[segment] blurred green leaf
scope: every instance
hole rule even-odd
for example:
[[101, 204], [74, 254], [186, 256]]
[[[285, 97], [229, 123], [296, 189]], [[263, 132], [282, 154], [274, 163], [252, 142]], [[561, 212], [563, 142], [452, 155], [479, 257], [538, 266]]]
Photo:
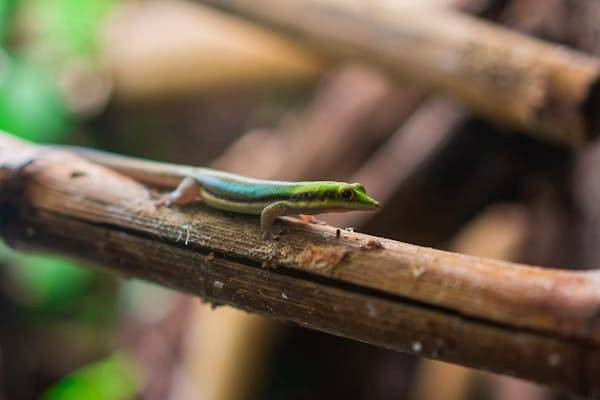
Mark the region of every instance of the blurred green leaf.
[[20, 11], [31, 20], [28, 31], [20, 48], [14, 48], [15, 55], [11, 55], [0, 47], [0, 128], [27, 139], [38, 142], [62, 142], [71, 131], [74, 121], [69, 109], [63, 98], [58, 77], [71, 62], [88, 62], [94, 58], [97, 48], [99, 34], [107, 16], [118, 0], [22, 0], [0, 0], [0, 44], [9, 27], [12, 10], [18, 6]]
[[20, 255], [19, 260], [20, 266], [15, 268], [13, 272], [17, 281], [21, 286], [33, 299], [34, 304], [40, 305], [57, 306], [75, 300], [84, 293], [90, 282], [93, 277], [93, 273], [87, 269], [77, 267], [74, 263], [69, 260], [61, 258], [48, 256], [26, 255]]
[[19, 292], [26, 297], [25, 302], [28, 306], [41, 307], [59, 307], [63, 304], [78, 301], [81, 296], [87, 293], [90, 284], [96, 275], [94, 270], [79, 267], [71, 260], [61, 257], [46, 255], [35, 255], [15, 253], [4, 244], [0, 242], [0, 263], [7, 267]]
[[41, 398], [45, 400], [78, 400], [82, 399], [89, 400], [125, 400], [134, 398], [140, 387], [140, 380], [141, 374], [140, 367], [132, 360], [120, 352], [104, 360], [79, 369], [57, 383], [45, 392]]
[[12, 12], [14, 9], [16, 4], [16, 0], [0, 0], [0, 44], [4, 40], [9, 29], [10, 25], [10, 19]]
[[118, 0], [37, 0], [37, 5], [42, 7], [41, 9], [47, 20], [47, 25], [43, 33], [44, 39], [52, 43], [52, 47], [60, 49], [72, 55], [89, 56], [97, 50], [98, 36], [105, 18]]
[[62, 100], [60, 91], [52, 75], [35, 63], [9, 56], [0, 50], [0, 129], [6, 130], [26, 139], [39, 142], [57, 142], [63, 140], [70, 130], [71, 120], [67, 109]]

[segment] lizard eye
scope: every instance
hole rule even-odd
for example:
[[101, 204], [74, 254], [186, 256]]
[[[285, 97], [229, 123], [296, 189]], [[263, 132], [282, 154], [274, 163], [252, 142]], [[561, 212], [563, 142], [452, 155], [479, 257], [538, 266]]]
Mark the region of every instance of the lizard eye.
[[351, 189], [342, 189], [340, 193], [341, 198], [345, 200], [349, 200], [353, 197], [354, 193]]

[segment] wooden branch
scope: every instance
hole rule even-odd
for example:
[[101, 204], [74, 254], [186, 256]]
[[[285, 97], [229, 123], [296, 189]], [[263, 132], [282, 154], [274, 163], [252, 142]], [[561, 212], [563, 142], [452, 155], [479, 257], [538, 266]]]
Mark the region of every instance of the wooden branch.
[[[346, 179], [350, 174], [382, 140], [384, 135], [393, 132], [413, 109], [421, 96], [414, 90], [403, 90], [394, 86], [377, 71], [360, 65], [350, 64], [333, 69], [318, 87], [302, 112], [283, 118], [282, 123], [272, 129], [253, 130], [243, 135], [230, 146], [224, 154], [210, 165], [215, 168], [268, 179], [302, 180], [323, 177]], [[208, 306], [196, 302], [184, 364], [184, 382], [178, 382], [179, 390], [189, 394], [191, 398], [251, 398], [253, 385], [265, 369], [261, 366], [270, 353], [272, 342], [281, 334], [282, 324], [232, 309], [213, 314]], [[249, 374], [249, 364], [254, 372]]]
[[596, 84], [600, 75], [600, 60], [582, 53], [546, 43], [476, 19], [447, 8], [414, 2], [385, 2], [365, 3], [325, 0], [260, 0], [203, 0], [203, 2], [228, 9], [289, 33], [339, 57], [364, 59], [377, 64], [406, 79], [449, 92], [461, 99], [483, 114], [546, 138], [576, 145], [593, 135], [597, 129], [598, 93], [599, 89]]
[[262, 241], [256, 218], [217, 211], [206, 207], [156, 209], [148, 189], [137, 182], [63, 152], [41, 151], [16, 179], [14, 174], [20, 152], [31, 154], [31, 148], [0, 135], [0, 184], [3, 201], [1, 235], [10, 245], [24, 249], [44, 249], [69, 254], [220, 303], [230, 304], [242, 309], [379, 346], [565, 387], [580, 394], [600, 394], [600, 353], [598, 347], [600, 343], [600, 275], [596, 272], [571, 272], [526, 266], [439, 251], [349, 232], [336, 233], [336, 228], [307, 224], [287, 218], [280, 222], [284, 232], [278, 240]]
[[[506, 260], [514, 260], [519, 258], [528, 231], [526, 213], [522, 205], [512, 204], [495, 204], [485, 210], [465, 226], [456, 236], [449, 247], [454, 251], [485, 257], [491, 257]], [[416, 375], [411, 400], [424, 400], [435, 399], [440, 387], [444, 387], [444, 394], [445, 400], [456, 400], [468, 398], [475, 383], [484, 376], [476, 371], [441, 362], [424, 359], [420, 360]], [[522, 379], [517, 381], [523, 383]]]

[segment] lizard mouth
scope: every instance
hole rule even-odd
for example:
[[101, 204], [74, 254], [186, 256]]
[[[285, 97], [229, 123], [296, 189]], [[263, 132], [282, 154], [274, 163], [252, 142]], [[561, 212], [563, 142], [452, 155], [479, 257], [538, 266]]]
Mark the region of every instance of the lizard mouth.
[[380, 203], [376, 200], [370, 197], [366, 196], [365, 197], [365, 198], [360, 200], [362, 201], [359, 203], [357, 208], [362, 209], [371, 210], [376, 209], [380, 207]]

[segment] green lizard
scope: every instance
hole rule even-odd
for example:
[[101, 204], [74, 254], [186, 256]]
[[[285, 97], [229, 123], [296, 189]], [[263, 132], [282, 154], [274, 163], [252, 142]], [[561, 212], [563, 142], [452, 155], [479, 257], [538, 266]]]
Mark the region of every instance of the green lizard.
[[183, 205], [200, 201], [214, 208], [238, 213], [260, 215], [260, 225], [267, 238], [272, 229], [275, 219], [280, 216], [302, 214], [312, 215], [328, 212], [339, 212], [376, 209], [379, 205], [377, 201], [367, 195], [364, 186], [358, 183], [348, 183], [329, 181], [288, 182], [282, 181], [260, 180], [206, 168], [190, 167], [139, 159], [83, 148], [70, 148], [68, 149], [91, 161], [120, 172], [144, 183], [174, 190], [161, 198], [157, 204], [172, 204]]

